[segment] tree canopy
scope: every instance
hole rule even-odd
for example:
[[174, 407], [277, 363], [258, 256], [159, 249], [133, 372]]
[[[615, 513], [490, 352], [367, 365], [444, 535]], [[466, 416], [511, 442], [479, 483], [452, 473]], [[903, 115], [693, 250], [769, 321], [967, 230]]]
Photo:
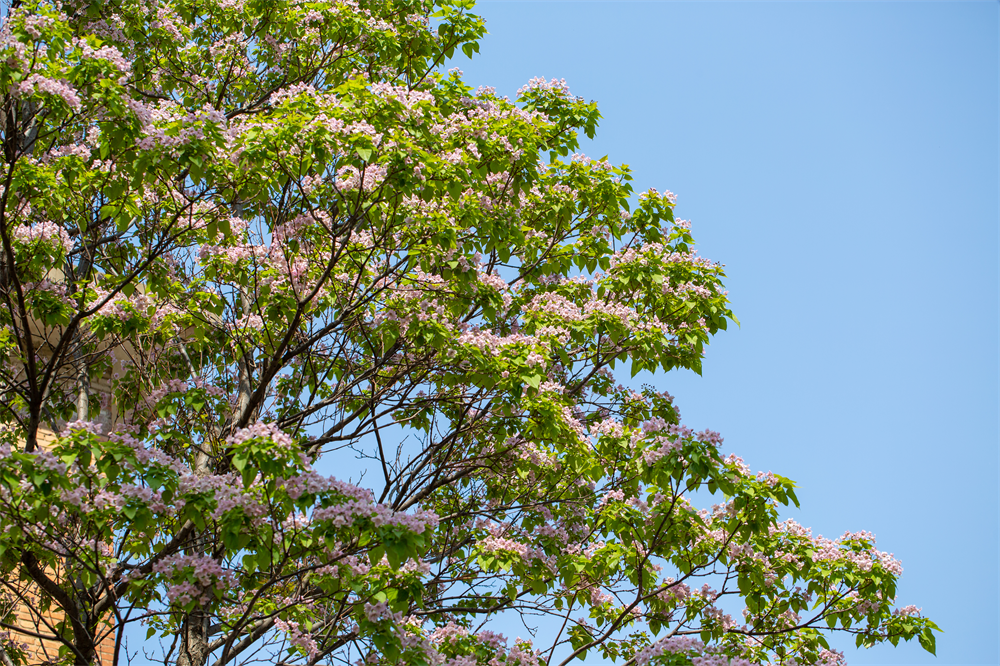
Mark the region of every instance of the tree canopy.
[[[739, 457], [724, 454], [720, 435], [686, 428], [670, 394], [625, 382], [629, 372], [700, 368], [709, 337], [733, 322], [720, 265], [696, 255], [689, 223], [674, 216], [675, 196], [651, 189], [634, 197], [629, 168], [576, 154], [580, 134], [593, 137], [600, 117], [595, 103], [573, 96], [564, 81], [531, 79], [511, 101], [488, 88], [471, 89], [447, 63], [459, 50], [472, 57], [486, 29], [468, 0], [81, 0], [16, 3], [4, 13], [0, 44], [3, 165], [0, 199], [0, 565], [7, 604], [30, 607], [30, 623], [3, 618], [5, 662], [30, 662], [24, 641], [50, 640], [65, 664], [97, 664], [100, 645], [111, 645], [116, 665], [146, 659], [184, 666], [249, 662], [562, 666], [579, 657], [608, 657], [627, 664], [840, 664], [825, 634], [851, 632], [860, 646], [916, 638], [933, 652], [935, 624], [894, 600], [901, 566], [864, 531], [826, 540], [778, 513], [796, 498], [789, 478], [752, 472]], [[497, 632], [497, 619], [514, 617], [537, 629], [533, 640], [509, 641]]]

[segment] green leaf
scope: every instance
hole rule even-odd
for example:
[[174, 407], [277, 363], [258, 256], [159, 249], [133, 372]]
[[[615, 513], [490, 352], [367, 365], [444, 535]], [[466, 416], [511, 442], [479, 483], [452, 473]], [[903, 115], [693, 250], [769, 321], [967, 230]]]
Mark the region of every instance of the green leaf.
[[258, 472], [251, 466], [246, 466], [242, 471], [241, 475], [243, 484], [245, 489], [248, 489], [252, 484]]
[[926, 627], [919, 636], [919, 641], [922, 647], [928, 652], [936, 656], [936, 640], [933, 631], [930, 627]]
[[398, 570], [402, 562], [405, 558], [405, 553], [400, 549], [399, 544], [391, 543], [386, 544], [386, 556], [390, 566], [394, 570]]

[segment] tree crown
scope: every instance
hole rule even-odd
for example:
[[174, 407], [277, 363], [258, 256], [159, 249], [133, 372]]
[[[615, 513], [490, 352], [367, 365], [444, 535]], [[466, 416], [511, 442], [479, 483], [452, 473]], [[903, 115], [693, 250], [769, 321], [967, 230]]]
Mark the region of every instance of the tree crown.
[[[12, 600], [35, 607], [33, 627], [12, 630], [51, 642], [66, 663], [92, 664], [107, 641], [123, 661], [125, 628], [137, 622], [164, 646], [157, 659], [184, 665], [243, 663], [253, 652], [283, 663], [560, 664], [594, 653], [632, 663], [840, 663], [823, 631], [849, 631], [861, 645], [915, 638], [933, 651], [935, 625], [912, 608], [893, 605], [900, 564], [863, 532], [826, 540], [779, 516], [779, 507], [797, 500], [790, 479], [753, 473], [736, 456], [722, 454], [719, 434], [686, 428], [670, 394], [622, 384], [614, 372], [700, 367], [707, 340], [732, 320], [720, 265], [699, 257], [671, 192], [633, 193], [629, 168], [577, 154], [579, 133], [593, 137], [600, 117], [596, 105], [571, 94], [564, 81], [532, 79], [512, 102], [490, 89], [473, 89], [444, 64], [458, 51], [473, 55], [485, 28], [467, 0], [25, 2], [7, 11], [0, 35], [4, 165], [0, 213], [0, 334], [3, 440], [0, 450], [0, 561]], [[542, 624], [537, 642], [507, 641], [493, 631], [495, 618], [511, 615]], [[363, 480], [323, 475], [351, 456], [365, 461]], [[5, 645], [8, 661], [30, 660], [14, 635]], [[708, 492], [719, 497], [711, 510], [691, 505]], [[727, 612], [729, 598], [746, 605], [739, 622]]]

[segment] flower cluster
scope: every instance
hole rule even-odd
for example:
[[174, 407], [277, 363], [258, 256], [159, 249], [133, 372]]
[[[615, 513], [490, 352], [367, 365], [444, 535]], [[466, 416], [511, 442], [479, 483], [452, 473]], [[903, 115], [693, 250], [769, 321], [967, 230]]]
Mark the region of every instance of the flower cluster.
[[152, 571], [168, 579], [167, 596], [171, 603], [186, 605], [192, 602], [201, 605], [207, 604], [216, 592], [223, 592], [235, 584], [234, 572], [225, 569], [214, 559], [207, 556], [174, 554], [164, 557], [153, 564]]
[[57, 97], [73, 110], [80, 110], [82, 102], [78, 92], [68, 81], [49, 78], [35, 72], [16, 85], [12, 92], [19, 96], [29, 96], [36, 93], [43, 93]]
[[36, 250], [40, 244], [50, 247], [50, 251], [56, 250], [64, 254], [70, 253], [74, 249], [74, 244], [65, 228], [55, 222], [43, 221], [28, 226], [26, 225], [15, 228], [13, 236], [15, 240]]
[[359, 190], [370, 192], [376, 189], [385, 179], [388, 172], [386, 168], [378, 165], [368, 165], [360, 171], [355, 166], [345, 166], [338, 170], [335, 185], [338, 189], [345, 192]]
[[286, 634], [289, 644], [302, 650], [309, 658], [313, 658], [319, 653], [319, 649], [315, 639], [311, 633], [302, 629], [300, 623], [293, 621], [286, 621], [279, 619], [275, 621], [275, 626]]
[[519, 96], [531, 91], [551, 91], [558, 95], [568, 96], [570, 91], [565, 79], [552, 79], [548, 81], [543, 77], [534, 77], [526, 84], [517, 90]]
[[269, 440], [280, 447], [288, 449], [292, 448], [294, 444], [293, 439], [288, 435], [282, 431], [273, 423], [257, 422], [247, 427], [238, 429], [231, 435], [226, 440], [229, 445], [234, 447], [242, 444], [250, 440], [259, 439]]

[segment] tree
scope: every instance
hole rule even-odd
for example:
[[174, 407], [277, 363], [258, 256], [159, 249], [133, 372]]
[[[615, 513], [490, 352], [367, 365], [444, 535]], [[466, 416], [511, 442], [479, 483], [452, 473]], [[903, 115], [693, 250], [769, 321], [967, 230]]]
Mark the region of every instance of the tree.
[[[780, 506], [796, 501], [791, 480], [752, 472], [736, 457], [721, 454], [719, 434], [685, 428], [669, 394], [620, 384], [613, 372], [700, 367], [704, 344], [732, 319], [719, 265], [696, 256], [688, 223], [674, 217], [674, 195], [650, 190], [633, 201], [628, 168], [576, 155], [578, 131], [593, 137], [600, 113], [559, 81], [531, 80], [512, 103], [489, 89], [473, 90], [443, 64], [459, 49], [471, 57], [484, 30], [469, 1], [109, 0], [94, 2], [22, 2], [6, 11], [0, 40], [4, 162], [0, 203], [0, 335], [3, 441], [0, 451], [0, 562], [8, 591], [50, 618], [28, 627], [4, 620], [11, 641], [43, 636], [57, 642], [66, 663], [96, 664], [99, 645], [112, 643], [117, 664], [133, 658], [124, 641], [137, 622], [148, 631], [142, 651], [179, 666], [244, 663], [253, 655], [280, 663], [561, 664], [594, 653], [631, 663], [840, 663], [822, 632], [850, 632], [861, 645], [915, 638], [933, 652], [935, 625], [911, 607], [894, 606], [899, 564], [863, 532], [828, 541], [777, 515]], [[502, 640], [491, 621], [510, 614], [544, 626], [535, 644]], [[319, 473], [357, 457], [369, 475], [353, 483]], [[731, 598], [747, 607], [740, 622], [725, 612]], [[709, 493], [719, 497], [711, 510], [691, 506]]]

